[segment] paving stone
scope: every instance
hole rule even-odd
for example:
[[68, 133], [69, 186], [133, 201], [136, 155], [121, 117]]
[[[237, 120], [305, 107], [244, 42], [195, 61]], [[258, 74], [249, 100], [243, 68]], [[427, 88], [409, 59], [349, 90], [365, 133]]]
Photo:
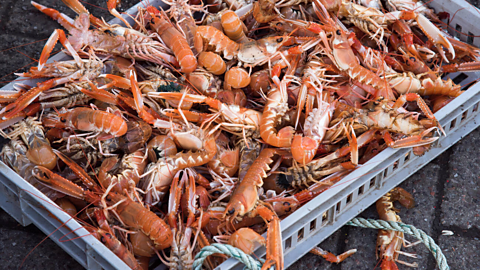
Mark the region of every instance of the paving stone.
[[[19, 72], [28, 70], [24, 66], [34, 61], [29, 58], [38, 59], [45, 44], [54, 29], [63, 29], [58, 23], [39, 11], [30, 4], [30, 0], [23, 0], [21, 1], [14, 1], [11, 3], [0, 3], [0, 11], [9, 10], [9, 13], [5, 16], [0, 16], [0, 26], [3, 26], [2, 33], [0, 36], [0, 59], [9, 59], [5, 61], [0, 61], [0, 87], [17, 78], [15, 75], [4, 76], [14, 71]], [[75, 19], [76, 14], [60, 1], [52, 0], [43, 0], [38, 2], [48, 7], [54, 8]], [[93, 14], [99, 17], [104, 17], [107, 21], [113, 18], [106, 10], [96, 7], [86, 5], [87, 9], [91, 10]], [[139, 1], [129, 0], [127, 1], [122, 1], [122, 7], [118, 8], [120, 13]], [[87, 1], [95, 5], [106, 8], [106, 1]], [[58, 43], [53, 52], [63, 49]], [[39, 41], [30, 45], [23, 46], [24, 44]], [[14, 49], [9, 49], [16, 46], [21, 46]], [[36, 65], [35, 62], [30, 65]]]
[[[53, 29], [63, 29], [60, 24], [38, 10], [30, 3], [30, 0], [19, 0], [21, 1], [16, 1], [5, 8], [10, 8], [11, 14], [22, 15], [20, 16], [10, 15], [5, 28], [5, 31], [9, 34], [27, 34], [40, 38], [38, 39], [47, 38], [52, 33]], [[106, 1], [82, 1], [84, 5], [90, 13], [99, 18], [103, 18], [107, 21], [111, 20], [113, 17], [106, 8]], [[49, 8], [55, 9], [73, 19], [76, 19], [77, 14], [67, 7], [63, 2], [55, 0], [43, 0], [37, 2]], [[126, 1], [122, 1], [122, 5], [117, 9], [120, 13], [139, 2], [132, 0], [128, 0]]]
[[415, 200], [415, 207], [411, 209], [407, 209], [397, 204], [398, 208], [400, 211], [399, 215], [404, 223], [413, 225], [425, 231], [426, 233], [431, 234], [432, 230], [431, 225], [433, 221], [435, 213], [436, 194], [438, 192], [436, 184], [440, 170], [440, 166], [437, 164], [438, 158], [429, 164], [428, 164], [401, 184], [400, 186], [412, 194]]
[[[332, 264], [321, 257], [310, 253], [308, 253], [288, 268], [294, 270], [312, 269], [310, 270], [319, 269], [326, 269], [324, 270], [334, 269], [335, 264]], [[345, 251], [345, 250], [342, 251], [338, 250], [339, 244], [339, 240], [341, 236], [341, 232], [342, 231], [338, 230], [319, 245], [318, 246], [327, 251], [331, 252], [335, 254], [337, 252], [341, 253]]]
[[[8, 34], [2, 34], [0, 37], [0, 59], [8, 59], [8, 61], [0, 61], [0, 87], [17, 78], [12, 72], [23, 72], [28, 71], [29, 66], [37, 64], [33, 60], [28, 57], [38, 59], [45, 42], [39, 42], [33, 43], [37, 39], [26, 37], [21, 37]], [[23, 46], [22, 45], [29, 43], [29, 45]], [[17, 46], [22, 46], [12, 49], [10, 49]]]
[[[403, 188], [412, 194], [415, 200], [415, 207], [411, 209], [407, 209], [401, 206], [397, 208], [401, 211], [397, 214], [401, 217], [403, 223], [410, 224], [426, 232], [427, 234], [432, 235], [433, 229], [432, 225], [435, 215], [435, 208], [436, 200], [438, 175], [440, 170], [437, 159], [432, 162], [421, 169], [400, 185]], [[430, 254], [423, 244], [419, 244], [412, 247], [404, 248], [401, 250], [409, 253], [416, 254], [418, 258], [414, 259], [400, 255], [399, 259], [405, 261], [418, 264], [418, 269], [428, 269], [428, 263]], [[406, 239], [413, 242], [417, 241], [413, 236], [406, 236]], [[399, 268], [408, 269], [404, 266], [399, 266]]]
[[[23, 227], [17, 223], [17, 225], [10, 228], [0, 227], [0, 254], [2, 258], [2, 264], [1, 269], [18, 269], [23, 264], [22, 269], [60, 269], [79, 270], [84, 268], [79, 264], [64, 251], [55, 244], [52, 240], [48, 239], [35, 248], [45, 237], [41, 231], [33, 225]], [[5, 221], [10, 220], [7, 224], [13, 224], [16, 222], [2, 210], [0, 210], [0, 220]], [[36, 249], [27, 257], [27, 253], [34, 249]]]
[[[375, 257], [376, 251], [377, 230], [360, 228], [348, 226], [348, 234], [346, 237], [346, 246], [345, 250], [353, 249], [357, 249], [357, 253], [353, 255], [349, 258], [340, 264], [342, 270], [353, 269], [374, 269], [377, 263], [377, 261]], [[375, 205], [372, 205], [359, 215], [359, 217], [377, 219], [378, 217], [376, 212]]]
[[[12, 15], [8, 17], [7, 23], [5, 29], [5, 33], [13, 35], [22, 35], [28, 37], [39, 39], [44, 39], [49, 37], [55, 28], [63, 29], [61, 25], [44, 14], [31, 5], [30, 0], [19, 0], [21, 1], [16, 1], [8, 7]], [[67, 6], [60, 1], [50, 0], [35, 1], [36, 2], [49, 8], [53, 8], [67, 15], [72, 18], [74, 18], [75, 13], [71, 11]]]
[[441, 249], [444, 254], [451, 269], [480, 269], [480, 260], [479, 256], [480, 244], [480, 239], [477, 237], [468, 237], [446, 236], [441, 236], [437, 244], [441, 247]]
[[442, 207], [441, 224], [447, 226], [455, 225], [467, 229], [473, 226], [480, 228], [480, 210], [477, 206], [472, 210], [471, 205], [478, 205], [480, 202], [480, 166], [479, 162], [480, 144], [480, 129], [477, 129], [453, 147], [449, 165], [450, 169], [445, 188], [445, 196], [442, 202]]

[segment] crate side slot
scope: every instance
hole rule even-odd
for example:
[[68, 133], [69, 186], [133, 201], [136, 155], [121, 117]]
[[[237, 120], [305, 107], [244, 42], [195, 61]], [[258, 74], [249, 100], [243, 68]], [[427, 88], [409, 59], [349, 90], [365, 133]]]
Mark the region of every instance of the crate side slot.
[[355, 197], [356, 197], [357, 191], [356, 189], [355, 191], [349, 194], [346, 198], [346, 207], [347, 207], [353, 202]]
[[472, 32], [468, 31], [467, 41], [466, 42], [471, 45], [474, 43], [474, 34]]
[[400, 164], [400, 157], [398, 160], [394, 161], [394, 163], [392, 165], [392, 173], [396, 173], [394, 172], [399, 168]]
[[298, 243], [302, 241], [305, 237], [305, 228], [306, 227], [302, 228], [297, 232], [296, 243]]
[[[451, 18], [450, 23], [450, 27], [448, 29], [449, 34], [455, 37], [457, 33], [456, 29], [456, 25], [460, 26], [464, 34], [459, 35], [460, 40], [467, 42], [468, 40], [467, 33], [469, 32], [476, 36], [480, 34], [478, 27], [475, 22], [479, 20], [479, 15], [477, 9], [472, 5], [465, 1], [440, 0], [436, 0], [428, 3], [429, 7], [434, 9], [436, 13], [441, 12], [447, 12], [451, 14], [455, 13], [456, 15]], [[480, 47], [480, 42], [478, 38], [472, 40], [474, 46]]]
[[317, 219], [313, 219], [309, 224], [310, 225], [309, 230], [309, 234], [310, 234], [316, 231], [317, 229]]
[[[382, 180], [382, 184], [393, 174], [398, 173], [399, 170], [403, 167], [405, 163], [405, 159], [406, 155], [402, 155], [395, 161], [384, 171]], [[415, 159], [414, 157], [413, 160]]]
[[344, 211], [352, 206], [354, 193], [359, 189], [355, 188], [353, 188], [355, 189], [351, 192], [341, 200], [342, 206], [342, 212], [344, 212]]
[[375, 187], [375, 181], [377, 176], [373, 176], [375, 177], [371, 178], [368, 184], [368, 190], [374, 189]]
[[360, 187], [359, 186], [358, 193], [358, 197], [360, 197], [364, 195], [365, 194], [365, 190], [367, 190], [368, 192], [369, 186], [370, 183], [368, 182], [366, 183]]
[[480, 102], [478, 102], [472, 106], [472, 111], [473, 113], [478, 112], [479, 106], [480, 106]]
[[410, 162], [411, 161], [411, 157], [413, 154], [411, 150], [409, 151], [405, 154], [405, 155], [403, 159], [404, 161], [404, 165]]
[[451, 131], [449, 130], [454, 130], [456, 128], [457, 122], [457, 118], [452, 119], [448, 124], [445, 125], [446, 130], [445, 128], [444, 130], [446, 133], [447, 134]]
[[461, 33], [462, 31], [462, 26], [458, 24], [455, 24], [455, 29], [454, 36], [458, 38], [458, 39], [462, 39], [463, 37]]
[[[312, 215], [308, 215], [308, 221], [305, 216], [306, 223], [302, 222], [303, 226], [294, 231], [282, 229], [282, 238], [284, 239], [290, 238], [289, 243], [288, 243], [291, 247], [295, 247], [298, 243], [303, 240], [311, 234], [325, 226], [333, 222], [334, 217], [335, 213], [335, 205], [334, 205], [317, 216]], [[285, 249], [283, 253], [288, 253], [289, 251]], [[285, 239], [284, 243], [285, 245]]]
[[284, 252], [288, 252], [292, 247], [292, 237], [289, 237], [285, 239], [284, 242]]
[[326, 211], [320, 215], [317, 219], [317, 224], [320, 224], [319, 229], [320, 229], [325, 226], [330, 222], [329, 213], [329, 211]]

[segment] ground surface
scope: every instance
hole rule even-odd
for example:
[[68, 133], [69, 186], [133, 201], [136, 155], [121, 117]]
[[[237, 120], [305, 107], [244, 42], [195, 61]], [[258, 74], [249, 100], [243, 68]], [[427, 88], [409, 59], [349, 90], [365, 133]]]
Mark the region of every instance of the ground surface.
[[[416, 207], [410, 210], [400, 207], [402, 220], [426, 231], [440, 245], [452, 269], [480, 269], [480, 191], [479, 185], [480, 181], [480, 128], [476, 130], [404, 182], [401, 186], [413, 194], [416, 200]], [[6, 74], [19, 70], [30, 63], [32, 58], [38, 59], [45, 41], [58, 24], [52, 21], [32, 7], [28, 1], [5, 0], [0, 2], [0, 68], [0, 80], [2, 84], [15, 78]], [[345, 226], [318, 246], [336, 253], [340, 253], [355, 247], [359, 251], [340, 265], [333, 265], [316, 256], [308, 254], [298, 260], [290, 269], [374, 269], [377, 264], [375, 257], [375, 246], [377, 231], [369, 229], [363, 229]], [[24, 228], [0, 209], [0, 247], [1, 269], [15, 269], [21, 265], [27, 253], [39, 243], [45, 236], [41, 231], [32, 225]], [[23, 264], [23, 269], [82, 269], [82, 267], [52, 241], [48, 239], [36, 248]], [[435, 269], [435, 262], [433, 258], [421, 244], [406, 250], [418, 254], [418, 259], [402, 258], [406, 261], [418, 263], [420, 269]], [[62, 12], [75, 16], [60, 1], [50, 0], [38, 0], [44, 5], [58, 9]], [[110, 18], [105, 10], [91, 6], [87, 6], [95, 15]], [[378, 218], [373, 206], [359, 215], [366, 218]], [[441, 230], [450, 230], [454, 232], [454, 236], [441, 236]], [[105, 1], [90, 1], [96, 5], [105, 7]], [[122, 7], [130, 7], [135, 1], [124, 1]], [[27, 43], [33, 44], [11, 49]], [[403, 265], [399, 269], [409, 269]]]

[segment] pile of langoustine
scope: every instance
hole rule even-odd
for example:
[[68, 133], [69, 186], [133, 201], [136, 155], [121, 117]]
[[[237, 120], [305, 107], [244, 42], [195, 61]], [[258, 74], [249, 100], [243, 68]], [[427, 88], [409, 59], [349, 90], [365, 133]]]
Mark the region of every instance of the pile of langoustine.
[[[10, 140], [2, 148], [1, 159], [81, 222], [92, 233], [132, 268], [148, 267], [149, 258], [157, 256], [170, 268], [192, 268], [194, 253], [213, 242], [229, 243], [251, 253], [254, 241], [268, 246], [264, 270], [273, 265], [283, 268], [280, 220], [339, 181], [346, 175], [387, 147], [399, 148], [412, 147], [416, 155], [424, 154], [443, 131], [432, 113], [462, 93], [461, 86], [440, 77], [446, 73], [475, 69], [479, 49], [450, 37], [440, 29], [441, 21], [435, 13], [419, 2], [375, 1], [320, 0], [310, 1], [262, 0], [254, 2], [209, 1], [205, 4], [183, 0], [165, 1], [169, 9], [151, 6], [140, 8], [131, 25], [115, 9], [115, 1], [108, 1], [109, 11], [127, 26], [111, 25], [92, 15], [77, 0], [62, 0], [79, 15], [73, 20], [53, 9], [31, 2], [37, 9], [56, 20], [69, 32], [56, 29], [47, 42], [37, 66], [19, 76], [33, 78], [50, 78], [32, 87], [18, 83], [13, 91], [2, 92], [0, 109], [2, 135]], [[385, 268], [391, 266], [397, 255], [392, 251], [393, 235], [386, 233], [379, 242]], [[393, 210], [391, 199], [404, 199], [406, 194], [395, 196], [389, 193], [379, 207], [383, 217], [399, 220]], [[45, 63], [58, 40], [73, 60]], [[213, 268], [224, 260], [225, 256], [213, 255], [206, 260], [205, 267]], [[346, 256], [336, 258], [318, 249], [317, 254], [337, 262]], [[267, 231], [267, 240], [258, 235]], [[394, 249], [402, 247], [396, 240]]]

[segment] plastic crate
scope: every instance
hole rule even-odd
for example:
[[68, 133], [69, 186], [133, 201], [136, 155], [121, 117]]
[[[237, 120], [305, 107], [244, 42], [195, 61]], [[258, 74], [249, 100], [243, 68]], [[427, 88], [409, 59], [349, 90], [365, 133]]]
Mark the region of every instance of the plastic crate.
[[[288, 267], [354, 217], [371, 205], [384, 194], [407, 178], [480, 125], [480, 84], [476, 83], [464, 93], [435, 114], [447, 134], [436, 142], [433, 148], [421, 157], [414, 156], [410, 149], [386, 149], [364, 165], [348, 175], [336, 185], [308, 203], [286, 218], [281, 223], [285, 262], [285, 266]], [[7, 167], [4, 163], [0, 162], [0, 206], [23, 226], [33, 223], [83, 266], [88, 269], [128, 269], [122, 261], [95, 238], [91, 236], [79, 237], [90, 234], [81, 225], [55, 206], [53, 202]], [[452, 21], [450, 25], [471, 35], [480, 35], [480, 30], [475, 28], [473, 24], [480, 16], [474, 8], [464, 1], [435, 0], [428, 5], [438, 12], [444, 11], [448, 12], [464, 9]], [[449, 74], [458, 83], [466, 85], [480, 78], [480, 74], [475, 73], [463, 74]], [[236, 260], [230, 258], [216, 269], [240, 269], [244, 266]], [[478, 47], [480, 40], [456, 35], [452, 29], [451, 34]], [[48, 61], [60, 61], [69, 58], [65, 54], [59, 53]], [[265, 256], [265, 248], [261, 247], [254, 252], [259, 257]], [[126, 11], [130, 14], [136, 14], [138, 6], [145, 5], [140, 3]], [[150, 5], [162, 5], [160, 0], [148, 0]], [[33, 85], [39, 80], [31, 80], [21, 82]], [[10, 90], [14, 82], [1, 89]], [[109, 22], [121, 24], [117, 18]], [[60, 227], [62, 221], [65, 225]], [[165, 268], [161, 266], [156, 269]]]
[[[410, 149], [397, 149], [387, 148], [365, 164], [346, 176], [337, 184], [312, 200], [281, 221], [282, 236], [284, 252], [284, 263], [286, 268], [291, 265], [349, 221], [369, 207], [385, 194], [435, 158], [480, 125], [480, 83], [476, 82], [464, 93], [439, 111], [435, 115], [446, 132], [446, 136], [440, 138], [426, 154], [420, 157], [415, 156]], [[464, 32], [471, 36], [480, 34], [480, 29], [474, 25], [480, 20], [480, 14], [477, 9], [465, 1], [435, 0], [427, 4], [437, 12], [445, 11], [452, 15], [455, 11], [460, 10], [449, 24], [455, 29], [449, 29], [449, 34], [480, 48], [480, 39], [460, 35], [455, 30]], [[453, 73], [445, 78], [452, 78], [457, 84], [466, 85], [480, 78], [480, 73]], [[217, 269], [243, 269], [243, 264], [232, 258], [220, 265]], [[261, 258], [265, 257], [265, 247], [260, 247], [255, 251], [255, 255]]]
[[[29, 225], [33, 223], [86, 269], [130, 269], [127, 265], [99, 241], [94, 237], [76, 221], [60, 209], [47, 197], [13, 171], [7, 165], [0, 161], [0, 205], [4, 210], [21, 224], [25, 226]], [[138, 7], [144, 7], [149, 4], [154, 5], [166, 5], [158, 0], [150, 0], [147, 2], [140, 2], [126, 12], [136, 16]], [[68, 60], [72, 58], [61, 52], [50, 58], [48, 62]], [[18, 78], [23, 83], [33, 86], [41, 80], [26, 80], [26, 78]], [[14, 81], [0, 89], [1, 90], [11, 90], [16, 81]], [[112, 24], [124, 24], [116, 18], [108, 22]], [[133, 25], [133, 20], [129, 17], [125, 15], [123, 16]], [[59, 227], [64, 223], [63, 227]]]

